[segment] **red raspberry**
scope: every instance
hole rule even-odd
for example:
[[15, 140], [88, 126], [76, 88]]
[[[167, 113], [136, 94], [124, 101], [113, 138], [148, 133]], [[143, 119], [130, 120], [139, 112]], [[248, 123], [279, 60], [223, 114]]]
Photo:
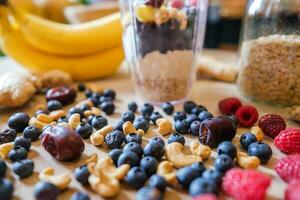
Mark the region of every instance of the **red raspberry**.
[[299, 180], [295, 180], [291, 182], [288, 186], [285, 192], [285, 200], [299, 200], [300, 198], [300, 182]]
[[271, 114], [269, 114], [264, 116], [259, 119], [258, 126], [262, 129], [263, 133], [267, 135], [272, 138], [275, 138], [280, 132], [286, 128], [286, 124], [283, 118], [279, 115]]
[[235, 115], [238, 119], [241, 126], [244, 127], [250, 127], [254, 125], [258, 119], [258, 113], [255, 107], [251, 106], [243, 106], [239, 108], [235, 114]]
[[296, 128], [288, 128], [284, 130], [283, 130], [275, 137], [274, 141], [274, 145], [281, 151], [288, 154], [294, 154], [299, 153], [300, 155], [300, 130]]
[[228, 171], [227, 171], [223, 179], [222, 188], [225, 192], [235, 199], [242, 200], [261, 200], [265, 199], [265, 194], [268, 187], [270, 186], [271, 182], [271, 178], [268, 176], [262, 173], [255, 170], [243, 170], [238, 168], [234, 168]]
[[218, 105], [220, 112], [225, 115], [234, 114], [235, 114], [235, 113], [242, 105], [241, 101], [239, 99], [232, 97], [234, 98], [227, 98], [220, 101]]
[[203, 194], [201, 195], [200, 195], [193, 197], [193, 200], [217, 200], [217, 197], [213, 194]]
[[284, 181], [289, 182], [294, 179], [296, 179], [300, 180], [300, 154], [293, 154], [295, 155], [290, 155], [280, 159], [276, 162], [275, 169], [275, 170], [277, 173]]
[[180, 9], [184, 7], [184, 3], [183, 0], [172, 0], [171, 3], [171, 7], [178, 9]]

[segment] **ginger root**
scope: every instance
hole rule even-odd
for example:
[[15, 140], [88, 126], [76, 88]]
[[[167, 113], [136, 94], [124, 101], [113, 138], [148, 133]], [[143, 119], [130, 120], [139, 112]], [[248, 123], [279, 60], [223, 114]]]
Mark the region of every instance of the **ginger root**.
[[53, 70], [46, 72], [41, 75], [41, 79], [43, 87], [48, 88], [50, 88], [58, 86], [67, 85], [71, 85], [73, 82], [70, 74], [65, 72], [61, 70]]
[[16, 107], [21, 106], [27, 102], [37, 91], [37, 90], [41, 88], [42, 84], [40, 80], [37, 76], [35, 76], [28, 71], [24, 70], [16, 70], [14, 71], [8, 72], [4, 74], [0, 77], [0, 106], [12, 107]]

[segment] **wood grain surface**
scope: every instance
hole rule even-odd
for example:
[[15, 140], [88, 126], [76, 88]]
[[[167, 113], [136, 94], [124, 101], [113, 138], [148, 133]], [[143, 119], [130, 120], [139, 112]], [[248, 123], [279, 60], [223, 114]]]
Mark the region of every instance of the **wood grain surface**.
[[[54, 167], [57, 173], [64, 172], [68, 172], [72, 173], [74, 169], [84, 163], [88, 156], [95, 152], [101, 157], [106, 156], [108, 150], [104, 148], [98, 148], [91, 145], [89, 141], [85, 139], [85, 150], [81, 158], [73, 162], [59, 162], [52, 158], [40, 145], [39, 141], [33, 143], [29, 154], [29, 158], [33, 159], [35, 164], [34, 174], [28, 178], [20, 180], [9, 170], [7, 177], [13, 181], [15, 187], [14, 200], [29, 200], [34, 199], [33, 192], [34, 186], [38, 181], [38, 175], [40, 171], [49, 166]], [[276, 108], [266, 105], [257, 104], [241, 96], [235, 84], [226, 83], [207, 80], [199, 80], [194, 84], [190, 98], [198, 103], [206, 106], [214, 115], [218, 115], [217, 103], [222, 98], [234, 96], [241, 98], [244, 104], [250, 104], [256, 106], [261, 116], [268, 113], [274, 113], [282, 115], [287, 121], [289, 127], [300, 127], [287, 119], [287, 112], [282, 108]], [[93, 84], [103, 88], [111, 88], [117, 90], [116, 111], [114, 115], [108, 117], [110, 125], [115, 124], [120, 117], [121, 113], [126, 111], [127, 103], [132, 100], [137, 101], [140, 105], [144, 102], [135, 95], [132, 83], [127, 69], [122, 68], [115, 76], [99, 81], [90, 82], [89, 84]], [[267, 138], [264, 140], [273, 148], [273, 154], [272, 158], [268, 164], [257, 169], [269, 175], [273, 178], [272, 184], [268, 191], [267, 200], [284, 199], [284, 192], [286, 185], [276, 174], [273, 168], [275, 161], [284, 155], [275, 148], [271, 139]], [[0, 120], [3, 129], [6, 125], [6, 121], [13, 112], [23, 111], [33, 115], [37, 104], [45, 103], [44, 97], [37, 95], [27, 104], [21, 108], [13, 110], [0, 109]], [[101, 197], [92, 192], [90, 188], [83, 187], [73, 178], [69, 189], [61, 193], [58, 200], [67, 200], [76, 191], [81, 191], [88, 192], [92, 200], [101, 199]], [[186, 191], [171, 188], [166, 191], [165, 199], [169, 200], [190, 199]], [[135, 190], [131, 188], [122, 182], [122, 189], [120, 193], [115, 199], [126, 200], [135, 198]], [[235, 53], [214, 51], [206, 51], [205, 53], [228, 62], [234, 62], [227, 59], [235, 57]], [[18, 66], [7, 60], [0, 60], [0, 73], [14, 68], [18, 68]], [[158, 134], [155, 127], [152, 125], [143, 142], [146, 143], [146, 139]], [[239, 139], [240, 135], [249, 130], [245, 129], [239, 129], [237, 136], [233, 139], [240, 151]], [[216, 155], [214, 152], [209, 160], [205, 162], [208, 168], [211, 166]], [[190, 136], [186, 136], [188, 143], [193, 140], [197, 140], [197, 138]], [[219, 199], [231, 199], [224, 194], [221, 194]], [[84, 98], [81, 93], [76, 100], [79, 101]], [[182, 109], [182, 105], [178, 105], [177, 110]], [[9, 166], [12, 166], [8, 160]]]

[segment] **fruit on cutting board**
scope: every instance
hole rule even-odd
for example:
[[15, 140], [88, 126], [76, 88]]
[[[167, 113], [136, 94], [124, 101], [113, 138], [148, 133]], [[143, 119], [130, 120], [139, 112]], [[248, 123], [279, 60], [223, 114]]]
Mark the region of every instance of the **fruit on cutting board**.
[[[71, 74], [72, 78], [76, 80], [84, 80], [104, 77], [112, 74], [117, 70], [124, 58], [122, 47], [116, 41], [118, 37], [116, 33], [106, 33], [110, 31], [110, 22], [107, 22], [112, 18], [117, 19], [119, 14], [115, 14], [104, 19], [99, 29], [99, 24], [94, 26], [94, 31], [89, 31], [85, 28], [91, 28], [91, 24], [96, 23], [100, 23], [95, 21], [88, 24], [77, 25], [78, 28], [74, 30], [71, 28], [68, 33], [61, 29], [62, 32], [52, 30], [54, 35], [50, 36], [40, 28], [43, 33], [37, 31], [36, 33], [43, 35], [48, 39], [56, 40], [58, 35], [67, 33], [62, 37], [66, 40], [58, 39], [58, 41], [46, 42], [47, 44], [51, 44], [60, 48], [64, 48], [65, 52], [69, 50], [74, 52], [74, 50], [79, 51], [83, 51], [89, 44], [91, 40], [96, 39], [101, 43], [93, 42], [99, 44], [94, 46], [100, 48], [98, 51], [84, 55], [76, 56], [54, 55], [38, 49], [32, 46], [26, 39], [24, 32], [24, 27], [20, 26], [15, 26], [7, 19], [10, 17], [8, 9], [2, 6], [0, 10], [1, 16], [1, 47], [4, 52], [18, 62], [31, 70], [35, 72], [41, 72], [56, 69], [60, 69]], [[72, 47], [61, 46], [64, 41], [68, 41], [70, 45], [75, 45]], [[81, 35], [78, 31], [82, 30], [86, 30]], [[106, 51], [102, 51], [102, 49], [105, 44], [106, 46]], [[65, 25], [59, 24], [59, 26], [67, 27], [70, 25]], [[39, 41], [40, 47], [43, 46], [43, 42]], [[76, 38], [75, 35], [76, 35], [84, 38]], [[95, 29], [102, 30], [98, 33]], [[103, 23], [105, 24], [106, 28], [102, 27]], [[90, 34], [96, 34], [97, 38], [95, 35], [87, 36]], [[114, 41], [115, 45], [108, 41]], [[50, 22], [56, 24], [58, 23], [52, 22]]]

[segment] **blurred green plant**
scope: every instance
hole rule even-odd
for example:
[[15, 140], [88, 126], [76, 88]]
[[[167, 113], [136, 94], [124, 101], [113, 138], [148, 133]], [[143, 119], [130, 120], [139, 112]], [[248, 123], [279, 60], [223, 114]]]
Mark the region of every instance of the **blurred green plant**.
[[80, 0], [80, 3], [86, 5], [90, 4], [91, 3], [90, 0]]

